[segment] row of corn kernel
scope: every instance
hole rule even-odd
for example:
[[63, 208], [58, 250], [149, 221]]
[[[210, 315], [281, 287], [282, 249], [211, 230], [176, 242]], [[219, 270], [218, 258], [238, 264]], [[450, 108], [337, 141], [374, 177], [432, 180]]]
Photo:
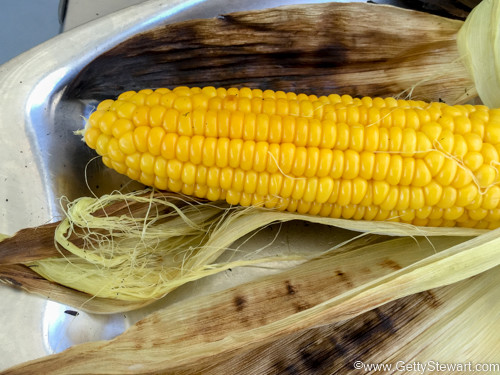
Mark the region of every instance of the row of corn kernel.
[[[97, 142], [96, 150], [102, 155], [109, 155], [113, 159], [120, 162], [133, 154], [134, 161], [139, 151], [144, 159], [159, 156], [158, 162], [164, 163], [163, 159], [169, 160], [176, 159], [183, 162], [189, 161], [195, 164], [202, 164], [209, 167], [215, 165], [221, 167], [229, 166], [246, 170], [267, 171], [274, 174], [278, 170], [285, 175], [302, 176], [313, 176], [351, 179], [360, 176], [366, 179], [386, 180], [391, 184], [426, 186], [433, 177], [443, 186], [452, 184], [459, 188], [474, 180], [481, 187], [488, 187], [498, 179], [495, 167], [487, 164], [472, 168], [473, 164], [467, 163], [464, 166], [452, 158], [446, 158], [442, 152], [433, 151], [420, 158], [403, 157], [399, 154], [364, 152], [359, 153], [353, 150], [342, 151], [338, 150], [298, 147], [291, 144], [272, 144], [248, 141], [195, 137], [178, 137], [174, 133], [165, 138], [172, 142], [164, 142], [155, 147], [141, 143], [142, 147], [130, 147], [131, 141], [109, 139], [107, 143]], [[108, 138], [99, 136], [99, 140]], [[475, 175], [470, 172], [477, 171]]]
[[[285, 176], [281, 173], [256, 172], [255, 170], [248, 170], [200, 166], [189, 162], [183, 163], [175, 159], [168, 161], [161, 157], [156, 158], [149, 154], [137, 154], [127, 157], [125, 163], [127, 168], [132, 170], [130, 177], [136, 179], [139, 170], [150, 176], [157, 175], [161, 177], [181, 180], [185, 184], [199, 183], [215, 187], [220, 186], [226, 190], [239, 190], [254, 191], [259, 189], [261, 194], [267, 193], [268, 189], [277, 195], [286, 196], [294, 191], [297, 198], [301, 194], [307, 194], [307, 200], [330, 200], [333, 204], [337, 199], [333, 192], [340, 195], [343, 204], [358, 203], [365, 205], [371, 204], [373, 198], [377, 204], [381, 204], [386, 200], [385, 206], [396, 205], [401, 209], [407, 206], [417, 208], [425, 204], [443, 207], [460, 206], [469, 206], [474, 204], [474, 200], [478, 200], [486, 208], [490, 209], [498, 206], [500, 194], [500, 187], [494, 186], [488, 188], [484, 194], [478, 197], [478, 187], [472, 182], [459, 187], [439, 185], [439, 175], [436, 180], [422, 186], [398, 186], [389, 184], [390, 178], [372, 182], [362, 178], [356, 177], [352, 179], [334, 179], [330, 177], [296, 178]], [[123, 174], [126, 168], [122, 166], [112, 165]], [[374, 198], [371, 194], [373, 185]], [[364, 197], [364, 204], [360, 201]]]
[[[291, 174], [297, 176], [318, 174], [323, 177], [329, 174], [335, 178], [353, 178], [359, 175], [366, 179], [382, 179], [389, 178], [391, 184], [396, 184], [424, 186], [434, 177], [443, 185], [456, 184], [460, 187], [470, 182], [474, 176], [476, 183], [483, 188], [489, 187], [498, 180], [498, 152], [491, 144], [482, 144], [481, 152], [474, 151], [466, 153], [463, 158], [452, 154], [453, 158], [447, 156], [446, 152], [436, 151], [416, 154], [416, 160], [396, 154], [364, 152], [357, 153], [354, 146], [344, 152], [337, 150], [297, 147], [292, 144], [279, 145], [262, 142], [208, 138], [197, 136], [191, 138], [184, 136], [179, 137], [173, 133], [165, 135], [164, 129], [141, 127], [133, 133], [126, 133], [118, 141], [104, 134], [100, 134], [95, 144], [89, 137], [92, 133], [86, 133], [87, 142], [95, 148], [102, 155], [110, 155], [114, 160], [122, 162], [126, 156], [138, 152], [148, 152], [155, 156], [160, 154], [167, 159], [177, 158], [182, 161], [190, 161], [196, 164], [203, 162], [206, 166], [217, 165], [221, 167], [228, 165], [245, 169], [267, 170], [274, 173], [278, 168], [285, 174]], [[411, 155], [410, 150], [405, 150], [407, 154]], [[412, 178], [415, 171], [415, 180]]]
[[[201, 179], [199, 183], [186, 184], [178, 175], [174, 178], [154, 176], [139, 171], [129, 177], [150, 185], [157, 185], [157, 187], [213, 200], [225, 199], [230, 203], [235, 204], [264, 206], [326, 216], [349, 218], [357, 216], [367, 220], [382, 220], [391, 219], [421, 225], [434, 225], [440, 220], [451, 225], [491, 228], [499, 226], [495, 224], [500, 217], [499, 199], [500, 195], [500, 188], [488, 195], [481, 196], [475, 203], [465, 207], [467, 192], [448, 187], [446, 191], [442, 191], [442, 196], [446, 196], [448, 202], [439, 202], [435, 207], [437, 194], [433, 188], [403, 187], [391, 187], [384, 181], [369, 183], [360, 179], [338, 181], [334, 181], [334, 194], [323, 204], [311, 195], [316, 181], [305, 185], [303, 180], [282, 178], [282, 175], [273, 175], [269, 178], [275, 183], [270, 183], [268, 193], [265, 189], [266, 181], [251, 170], [250, 179], [240, 191], [234, 190], [227, 175], [228, 168], [223, 179], [224, 183], [217, 182], [215, 168], [205, 169], [208, 180]], [[110, 158], [103, 157], [104, 164], [110, 164]], [[308, 192], [309, 196], [300, 196], [301, 191]], [[289, 185], [284, 189], [279, 189], [280, 180], [282, 185]], [[299, 180], [299, 188], [291, 187]], [[278, 197], [275, 193], [282, 194], [286, 197]]]
[[[285, 99], [289, 101], [306, 101], [313, 102], [317, 101], [316, 107], [321, 106], [320, 104], [339, 104], [343, 106], [349, 105], [379, 108], [405, 107], [409, 108], [428, 109], [431, 113], [431, 120], [435, 120], [442, 116], [449, 118], [467, 116], [473, 112], [480, 112], [479, 117], [483, 122], [487, 120], [488, 111], [486, 107], [479, 111], [483, 107], [470, 105], [458, 106], [449, 106], [443, 103], [432, 103], [430, 105], [420, 101], [411, 101], [397, 100], [391, 97], [385, 98], [371, 98], [367, 97], [360, 99], [351, 97], [347, 95], [340, 96], [335, 94], [331, 95], [318, 97], [314, 95], [310, 95], [290, 93], [285, 93], [280, 91], [274, 92], [270, 90], [262, 91], [263, 90], [244, 88], [240, 90], [233, 88], [228, 89], [220, 88], [217, 89], [212, 87], [196, 88], [179, 87], [172, 90], [167, 89], [149, 90], [142, 90], [137, 93], [133, 92], [126, 92], [119, 96], [119, 101], [128, 101], [135, 104], [152, 106], [160, 104], [164, 104], [170, 108], [175, 98], [184, 97], [202, 96], [206, 98], [217, 98], [221, 99], [230, 98], [228, 102], [230, 106], [234, 105], [234, 99], [250, 99], [254, 98], [267, 99]], [[106, 100], [99, 108], [105, 108], [109, 105]], [[425, 116], [425, 111], [418, 115]], [[224, 108], [216, 105], [217, 109]], [[162, 99], [163, 95], [168, 95]], [[425, 121], [429, 121], [428, 117]]]
[[[443, 152], [441, 156], [434, 152], [434, 158], [443, 159], [448, 155], [463, 161], [467, 168], [474, 172], [484, 164], [496, 166], [499, 162], [499, 155], [500, 143], [496, 147], [489, 143], [483, 142], [477, 134], [470, 133], [463, 136], [449, 132], [434, 131], [435, 127], [430, 124], [423, 127], [422, 132], [416, 132], [412, 129], [403, 129], [395, 128], [389, 129], [374, 127], [349, 127], [344, 124], [337, 125], [329, 123], [322, 127], [317, 122], [310, 125], [301, 127], [302, 131], [296, 132], [295, 138], [291, 138], [295, 128], [290, 126], [286, 132], [281, 131], [279, 126], [261, 127], [259, 132], [252, 131], [252, 127], [246, 128], [242, 135], [243, 139], [253, 137], [259, 139], [268, 136], [268, 140], [283, 143], [291, 139], [298, 146], [308, 146], [343, 150], [350, 149], [356, 151], [362, 150], [400, 152], [402, 156], [424, 157], [431, 150], [435, 148]], [[175, 149], [178, 139], [182, 139], [187, 148], [190, 143], [202, 144], [205, 140], [202, 136], [190, 138], [174, 133], [169, 134], [161, 127], [152, 128], [145, 126], [140, 126], [132, 131], [128, 130], [133, 128], [127, 120], [119, 119], [109, 126], [94, 127], [87, 130], [86, 135], [86, 140], [93, 148], [100, 144], [100, 149], [104, 150], [110, 138], [105, 136], [112, 132], [114, 137], [120, 137], [119, 145], [122, 152], [126, 154], [132, 154], [137, 149], [144, 149], [158, 155], [162, 143], [166, 140], [171, 149]], [[235, 128], [231, 128], [229, 136], [234, 135], [235, 139], [231, 140], [232, 144], [240, 143], [240, 134], [232, 134]], [[229, 144], [230, 140], [225, 137], [218, 140], [220, 144]], [[98, 142], [97, 138], [102, 135], [102, 139]]]

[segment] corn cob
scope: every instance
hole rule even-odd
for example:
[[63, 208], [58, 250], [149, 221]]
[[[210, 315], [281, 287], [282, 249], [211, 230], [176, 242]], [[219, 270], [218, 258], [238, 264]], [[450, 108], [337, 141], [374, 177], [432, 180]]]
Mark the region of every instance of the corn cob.
[[498, 170], [500, 147], [500, 109], [492, 109], [479, 105], [451, 105], [390, 98], [356, 98], [346, 95], [317, 96], [246, 88], [179, 87], [124, 92], [115, 100], [103, 100], [91, 115], [84, 133], [84, 141], [101, 156], [105, 165], [146, 185], [211, 200], [226, 200], [229, 204], [253, 205], [315, 215], [362, 220], [389, 220], [423, 226], [456, 226], [492, 229], [500, 225], [500, 193]]

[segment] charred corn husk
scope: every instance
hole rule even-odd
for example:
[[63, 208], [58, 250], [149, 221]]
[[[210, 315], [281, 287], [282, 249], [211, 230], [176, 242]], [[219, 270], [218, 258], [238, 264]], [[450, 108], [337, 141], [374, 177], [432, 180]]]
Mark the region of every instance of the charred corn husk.
[[130, 91], [121, 94], [117, 100], [104, 100], [90, 117], [84, 136], [86, 143], [101, 155], [105, 165], [146, 185], [211, 200], [226, 200], [229, 204], [252, 205], [336, 218], [371, 220], [393, 220], [421, 226], [458, 226], [495, 229], [500, 223], [500, 192], [498, 170], [500, 143], [500, 111], [483, 106], [455, 105], [389, 98], [355, 98], [337, 95], [321, 96], [259, 90], [246, 88], [196, 88], [178, 87], [174, 89]]

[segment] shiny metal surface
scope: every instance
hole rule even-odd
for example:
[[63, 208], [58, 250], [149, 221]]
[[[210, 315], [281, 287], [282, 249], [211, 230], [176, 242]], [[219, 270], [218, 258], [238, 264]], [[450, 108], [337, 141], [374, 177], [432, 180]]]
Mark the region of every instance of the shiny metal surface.
[[[0, 233], [11, 234], [24, 227], [34, 226], [56, 220], [60, 214], [59, 199], [63, 195], [72, 198], [90, 194], [85, 179], [86, 165], [92, 154], [73, 132], [83, 127], [84, 121], [96, 103], [62, 100], [64, 90], [82, 68], [96, 57], [133, 35], [161, 24], [196, 18], [214, 17], [221, 13], [270, 7], [286, 4], [316, 2], [304, 0], [299, 1], [261, 0], [246, 2], [215, 0], [152, 0], [117, 12], [68, 31], [0, 66], [0, 156], [2, 163], [0, 170]], [[72, 345], [87, 341], [112, 338], [149, 311], [182, 298], [182, 290], [176, 291], [168, 301], [157, 304], [143, 311], [109, 316], [96, 316], [6, 287], [0, 286], [0, 342], [0, 370], [28, 360], [63, 350]], [[98, 174], [88, 174], [88, 186], [101, 192], [118, 187], [123, 180], [111, 171], [101, 169]], [[201, 293], [227, 285], [227, 281], [241, 282], [243, 278], [236, 273], [222, 275], [211, 281], [205, 281], [186, 287], [184, 293]], [[287, 234], [300, 233], [304, 238], [304, 231], [290, 228]], [[321, 238], [315, 233], [309, 240]], [[284, 239], [281, 246], [289, 247]]]

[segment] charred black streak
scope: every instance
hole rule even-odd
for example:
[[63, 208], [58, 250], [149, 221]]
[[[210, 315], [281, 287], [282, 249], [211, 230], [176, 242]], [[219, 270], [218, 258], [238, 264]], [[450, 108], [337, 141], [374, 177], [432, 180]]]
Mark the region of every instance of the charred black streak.
[[285, 281], [286, 295], [291, 298], [293, 302], [292, 304], [293, 308], [294, 306], [295, 312], [300, 312], [309, 309], [311, 306], [308, 302], [304, 301], [302, 297], [298, 296], [297, 291], [297, 287], [296, 287], [288, 280]]
[[338, 270], [337, 269], [336, 274], [341, 280], [344, 283], [349, 287], [352, 287], [353, 285], [353, 284], [349, 278], [345, 273], [340, 270]]
[[402, 268], [401, 265], [400, 265], [394, 261], [389, 259], [387, 259], [380, 263], [380, 264], [382, 267], [392, 269], [396, 271], [401, 269]]
[[248, 29], [257, 32], [266, 32], [273, 31], [273, 27], [270, 24], [253, 22], [248, 22], [236, 16], [229, 14], [220, 14], [215, 18], [220, 21], [229, 26], [235, 26], [239, 29], [240, 28]]
[[272, 367], [275, 371], [274, 373], [278, 374], [289, 375], [295, 375], [302, 374], [300, 370], [296, 365], [292, 363], [287, 363], [290, 361], [279, 361]]
[[295, 287], [287, 280], [286, 282], [285, 280], [286, 292], [287, 290], [287, 295], [295, 295], [296, 291]]
[[368, 342], [374, 342], [384, 340], [388, 335], [392, 334], [396, 331], [391, 317], [383, 312], [379, 309], [375, 309], [364, 314], [356, 321], [356, 325], [346, 337], [344, 337], [345, 341], [365, 344]]
[[15, 279], [10, 277], [7, 277], [3, 276], [5, 277], [0, 277], [0, 281], [13, 286], [16, 287], [22, 287], [23, 285], [22, 283]]
[[313, 341], [311, 340], [304, 346], [300, 349], [300, 357], [303, 367], [308, 370], [307, 373], [326, 373], [325, 370], [332, 368], [335, 363], [338, 364], [345, 361], [346, 350], [338, 345], [335, 339], [326, 337], [330, 335], [326, 331], [322, 336]]
[[430, 307], [434, 309], [439, 308], [437, 307], [441, 306], [441, 302], [437, 296], [430, 290], [423, 292], [422, 293], [422, 297], [424, 302]]
[[328, 337], [328, 339], [333, 347], [336, 354], [337, 355], [343, 357], [347, 356], [348, 354], [348, 352], [343, 346], [338, 343], [335, 337]]
[[246, 306], [247, 302], [245, 298], [241, 296], [235, 296], [233, 302], [236, 308], [236, 311], [241, 312]]
[[294, 307], [296, 312], [300, 312], [308, 309], [311, 308], [311, 305], [304, 301], [300, 301], [293, 304]]

